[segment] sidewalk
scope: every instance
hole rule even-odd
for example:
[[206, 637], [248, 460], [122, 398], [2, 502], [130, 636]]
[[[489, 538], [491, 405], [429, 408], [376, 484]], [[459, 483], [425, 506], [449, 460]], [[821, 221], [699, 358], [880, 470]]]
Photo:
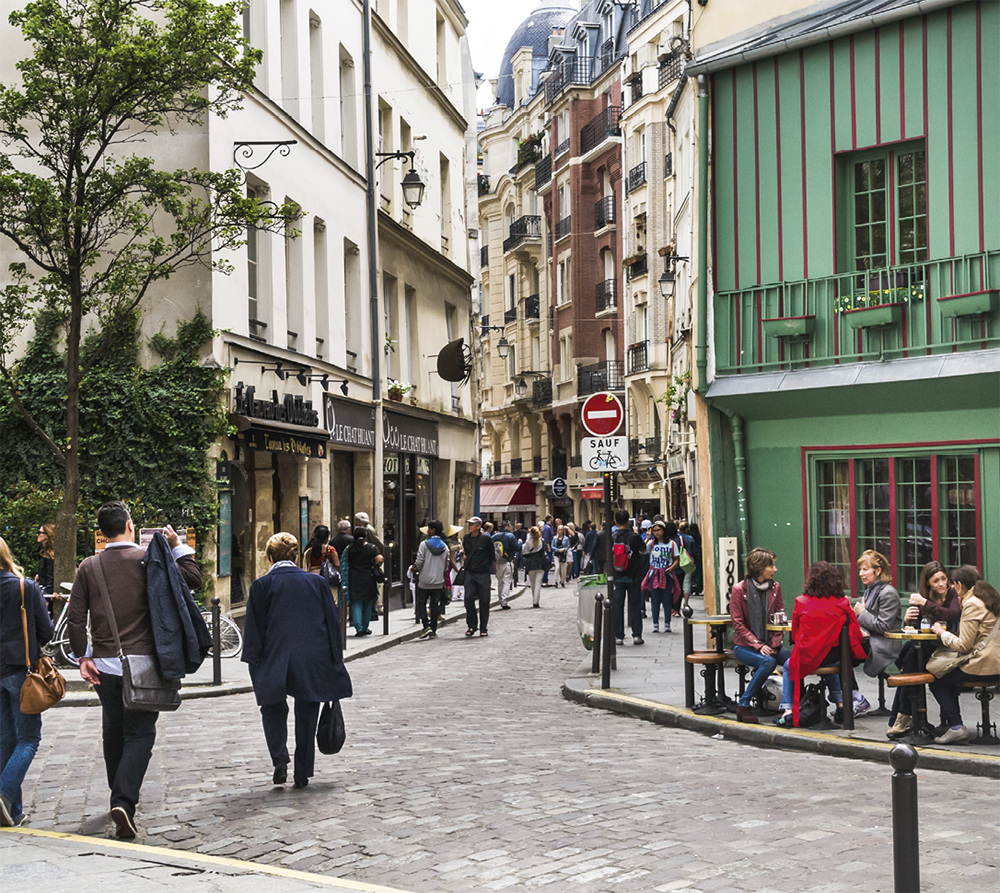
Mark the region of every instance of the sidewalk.
[[121, 887], [124, 879], [128, 889], [154, 893], [158, 891], [183, 891], [187, 893], [306, 893], [326, 890], [341, 893], [405, 893], [397, 889], [270, 865], [153, 846], [26, 828], [4, 829], [0, 832], [0, 861], [5, 889], [26, 893], [47, 893], [64, 886], [98, 889]]
[[[811, 729], [780, 729], [772, 724], [779, 714], [760, 717], [760, 725], [737, 723], [735, 714], [699, 715], [685, 708], [683, 637], [683, 618], [673, 617], [671, 633], [653, 633], [651, 617], [643, 620], [643, 646], [633, 646], [629, 635], [625, 645], [617, 647], [617, 669], [611, 672], [611, 689], [601, 690], [601, 674], [591, 674], [592, 656], [589, 651], [563, 687], [563, 694], [568, 700], [657, 723], [772, 748], [801, 750], [883, 762], [894, 744], [886, 739], [887, 717], [856, 716], [854, 731], [844, 731], [831, 723]], [[967, 745], [918, 747], [920, 768], [945, 770], [964, 774], [1000, 778], [1000, 746], [972, 743]], [[970, 692], [961, 697], [963, 719], [973, 734], [982, 709]], [[874, 709], [878, 707], [878, 682], [857, 671], [859, 687]], [[732, 668], [725, 669], [726, 692], [731, 698], [738, 690], [738, 678]], [[695, 627], [694, 647], [715, 649], [714, 642], [706, 646], [705, 627]], [[991, 702], [991, 721], [1000, 723], [1000, 697]], [[695, 667], [696, 700], [704, 693], [704, 680]], [[928, 695], [928, 714], [935, 722], [938, 718], [936, 702]], [[705, 614], [701, 599], [692, 599], [696, 619]], [[889, 707], [895, 691], [886, 687], [886, 702]]]
[[[373, 618], [370, 625], [371, 635], [356, 638], [352, 627], [348, 624], [344, 660], [348, 662], [379, 652], [419, 636], [423, 628], [415, 621], [415, 609], [412, 604], [389, 612], [389, 634], [385, 635], [383, 617]], [[188, 676], [182, 682], [181, 699], [217, 697], [252, 692], [252, 687], [248, 665], [238, 657], [221, 659], [222, 685], [213, 686], [214, 670], [212, 657], [207, 658], [197, 672]], [[61, 671], [67, 681], [67, 694], [55, 707], [74, 707], [99, 705], [99, 700], [92, 688], [81, 679], [76, 667], [61, 667]], [[462, 599], [448, 603], [445, 617], [439, 619], [439, 626], [465, 622], [465, 611]], [[512, 589], [510, 599], [517, 599], [526, 588], [522, 583]], [[500, 610], [494, 582], [491, 610]]]

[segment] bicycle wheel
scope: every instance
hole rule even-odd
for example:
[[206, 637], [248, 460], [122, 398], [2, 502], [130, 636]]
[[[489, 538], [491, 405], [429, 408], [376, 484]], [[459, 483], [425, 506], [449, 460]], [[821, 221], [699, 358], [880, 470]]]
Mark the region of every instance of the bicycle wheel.
[[[242, 649], [242, 634], [237, 624], [227, 616], [220, 615], [220, 633], [221, 657], [229, 658], [238, 656]], [[208, 611], [201, 613], [215, 642], [212, 619], [212, 613]], [[210, 649], [209, 654], [214, 653]]]

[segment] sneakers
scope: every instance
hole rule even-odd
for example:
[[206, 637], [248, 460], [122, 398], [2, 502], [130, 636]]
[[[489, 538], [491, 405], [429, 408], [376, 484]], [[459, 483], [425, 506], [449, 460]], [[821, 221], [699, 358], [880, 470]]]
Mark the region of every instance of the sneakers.
[[10, 809], [10, 803], [6, 797], [0, 795], [0, 826], [5, 827], [11, 827], [15, 826]]
[[895, 722], [886, 730], [886, 737], [890, 740], [896, 740], [903, 737], [908, 734], [912, 726], [912, 720], [911, 716], [898, 712]]
[[633, 645], [640, 645], [644, 644], [644, 639], [640, 636], [633, 636]]
[[434, 635], [434, 631], [429, 627], [426, 627], [422, 632], [418, 638], [424, 639], [432, 637]]
[[738, 722], [752, 724], [759, 724], [759, 721], [757, 717], [749, 706], [737, 705], [736, 714]]
[[428, 636], [427, 634], [426, 638], [431, 639], [437, 638], [438, 637], [436, 631], [432, 630], [430, 630]]
[[652, 629], [653, 633], [659, 633], [659, 628], [658, 624], [654, 623]]
[[855, 718], [871, 711], [871, 706], [867, 699], [863, 696], [858, 697], [858, 693], [855, 693], [853, 706]]
[[776, 719], [773, 723], [780, 728], [793, 728], [793, 714], [789, 713], [790, 714], [784, 714]]
[[116, 837], [119, 839], [125, 839], [130, 840], [135, 838], [137, 833], [133, 820], [124, 807], [116, 806], [111, 811], [111, 817], [116, 827]]
[[622, 646], [624, 643], [624, 639], [622, 638], [617, 638], [615, 639], [616, 645]]
[[935, 744], [957, 744], [966, 743], [970, 737], [969, 730], [962, 724], [950, 728], [944, 734], [934, 739]]
[[505, 603], [504, 603], [499, 606], [503, 610], [509, 610], [511, 609], [509, 604]]
[[669, 624], [665, 624], [663, 632], [666, 633], [670, 633], [671, 631], [671, 627]]

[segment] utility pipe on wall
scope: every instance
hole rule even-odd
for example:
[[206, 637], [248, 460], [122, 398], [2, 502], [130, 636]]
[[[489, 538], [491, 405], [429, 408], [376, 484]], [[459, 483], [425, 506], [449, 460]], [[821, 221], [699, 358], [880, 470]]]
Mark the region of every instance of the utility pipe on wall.
[[696, 392], [702, 394], [707, 390], [708, 340], [708, 173], [709, 109], [707, 81], [706, 75], [698, 75], [698, 248], [697, 329], [696, 352], [697, 383]]
[[736, 476], [738, 519], [742, 549], [744, 558], [749, 553], [749, 528], [747, 506], [746, 459], [744, 429], [744, 420], [729, 409], [721, 409], [730, 419], [732, 426], [735, 458], [734, 463]]

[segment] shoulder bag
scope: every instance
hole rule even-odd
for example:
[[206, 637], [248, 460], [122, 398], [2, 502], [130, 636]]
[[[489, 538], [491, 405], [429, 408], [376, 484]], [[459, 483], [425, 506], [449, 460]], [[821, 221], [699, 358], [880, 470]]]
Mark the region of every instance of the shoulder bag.
[[696, 565], [692, 557], [689, 552], [683, 544], [682, 538], [679, 543], [679, 569], [686, 574], [690, 573], [695, 569]]
[[123, 670], [123, 702], [125, 709], [154, 712], [167, 712], [177, 710], [181, 702], [180, 691], [181, 679], [166, 680], [161, 673], [156, 655], [124, 655], [103, 570], [98, 556], [94, 560], [95, 573]]
[[25, 648], [25, 658], [27, 673], [20, 690], [19, 709], [22, 714], [31, 715], [39, 714], [60, 701], [65, 696], [66, 686], [65, 680], [58, 671], [50, 658], [41, 653], [33, 670], [30, 661], [29, 639], [24, 596], [24, 577], [20, 581], [21, 611]]
[[1000, 619], [997, 619], [989, 636], [978, 646], [964, 654], [953, 649], [937, 649], [928, 660], [925, 667], [926, 671], [939, 679], [946, 675], [953, 670], [961, 666], [984, 650], [994, 638], [1000, 625]]
[[317, 734], [317, 746], [321, 753], [329, 755], [339, 753], [347, 739], [342, 710], [339, 700], [335, 700], [324, 704], [318, 723]]

